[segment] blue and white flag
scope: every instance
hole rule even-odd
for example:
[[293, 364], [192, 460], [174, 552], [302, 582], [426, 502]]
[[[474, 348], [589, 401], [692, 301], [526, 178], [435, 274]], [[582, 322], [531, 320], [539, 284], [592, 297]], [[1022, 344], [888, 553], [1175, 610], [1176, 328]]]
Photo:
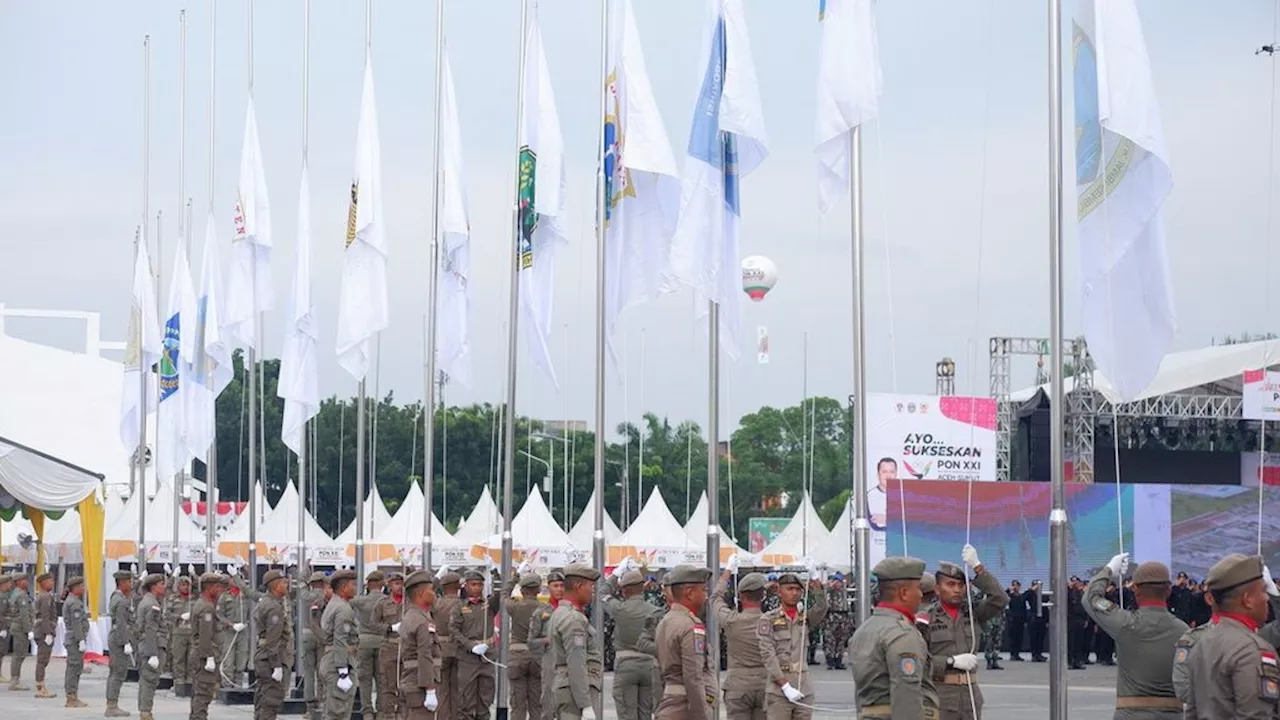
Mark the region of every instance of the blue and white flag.
[[216, 400], [231, 381], [234, 375], [229, 344], [221, 332], [222, 300], [220, 288], [221, 276], [219, 264], [216, 225], [213, 213], [207, 217], [199, 296], [197, 300], [197, 318], [194, 358], [191, 368], [191, 377], [184, 390], [191, 392], [187, 397], [187, 445], [192, 455], [204, 463], [216, 434], [215, 411]]
[[851, 130], [877, 116], [883, 87], [873, 6], [873, 0], [821, 0], [819, 17], [822, 28], [816, 121], [816, 150], [818, 165], [819, 208], [824, 215], [842, 197], [848, 194], [850, 176]]
[[163, 330], [163, 350], [159, 365], [159, 397], [158, 406], [156, 463], [159, 480], [166, 481], [185, 468], [193, 458], [188, 446], [187, 412], [188, 384], [192, 382], [192, 366], [196, 359], [196, 329], [198, 325], [198, 304], [192, 284], [185, 249], [185, 239], [180, 237], [176, 244], [175, 260]]
[[708, 0], [707, 38], [701, 84], [688, 145], [688, 156], [683, 176], [680, 217], [672, 247], [666, 289], [671, 290], [675, 283], [693, 288], [698, 299], [698, 314], [704, 317], [709, 311], [706, 300], [718, 302], [721, 348], [732, 360], [738, 358], [740, 300], [739, 229], [741, 214], [740, 180], [758, 166], [768, 153], [758, 87], [741, 0]]
[[1082, 318], [1089, 352], [1122, 399], [1134, 399], [1150, 384], [1177, 331], [1160, 208], [1172, 188], [1172, 176], [1144, 37], [1134, 0], [1081, 0], [1073, 28], [1076, 160]]

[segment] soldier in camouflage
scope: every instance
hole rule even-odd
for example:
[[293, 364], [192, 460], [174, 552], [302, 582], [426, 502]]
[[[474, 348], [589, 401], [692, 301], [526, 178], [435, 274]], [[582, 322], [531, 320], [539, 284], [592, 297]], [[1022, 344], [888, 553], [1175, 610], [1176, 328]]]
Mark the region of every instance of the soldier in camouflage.
[[0, 683], [8, 682], [9, 678], [4, 675], [2, 667], [5, 656], [9, 654], [10, 636], [9, 630], [11, 619], [10, 597], [13, 586], [13, 577], [9, 574], [0, 575]]
[[982, 642], [986, 664], [988, 670], [1003, 670], [999, 663], [1003, 641], [1006, 622], [1006, 613], [1001, 612], [990, 619], [983, 627]]
[[827, 596], [828, 602], [828, 611], [821, 624], [823, 633], [823, 653], [827, 668], [833, 670], [844, 670], [845, 666], [843, 658], [849, 637], [852, 631], [853, 622], [849, 597], [844, 585], [843, 576], [836, 572], [829, 583]]

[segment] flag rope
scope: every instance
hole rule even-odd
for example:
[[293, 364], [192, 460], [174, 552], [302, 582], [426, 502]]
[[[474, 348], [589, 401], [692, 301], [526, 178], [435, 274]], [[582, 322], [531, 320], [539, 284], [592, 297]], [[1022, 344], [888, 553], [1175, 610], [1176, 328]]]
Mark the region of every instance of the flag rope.
[[[1271, 252], [1274, 212], [1275, 123], [1276, 95], [1276, 67], [1273, 53], [1271, 56], [1269, 111], [1268, 153], [1266, 258], [1264, 266], [1264, 315], [1269, 315], [1271, 296]], [[1258, 555], [1262, 555], [1262, 527], [1264, 504], [1266, 456], [1266, 424], [1265, 419], [1260, 422], [1259, 436], [1258, 505], [1256, 531]], [[1272, 39], [1280, 32], [1280, 5], [1273, 3]], [[1263, 367], [1264, 379], [1269, 365], [1271, 346], [1270, 339], [1264, 339]]]

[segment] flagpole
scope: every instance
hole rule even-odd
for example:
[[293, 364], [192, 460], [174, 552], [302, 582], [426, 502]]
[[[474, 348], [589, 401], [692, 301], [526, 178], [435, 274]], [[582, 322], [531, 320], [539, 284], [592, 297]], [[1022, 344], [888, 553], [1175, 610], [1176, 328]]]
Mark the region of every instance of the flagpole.
[[1063, 386], [1062, 245], [1061, 237], [1063, 204], [1061, 22], [1061, 0], [1048, 0], [1049, 64], [1048, 82], [1049, 140], [1049, 196], [1050, 342], [1050, 417], [1052, 508], [1050, 515], [1050, 569], [1053, 604], [1050, 622], [1050, 720], [1067, 720], [1068, 702], [1064, 659], [1067, 648], [1066, 639], [1067, 612], [1066, 543], [1067, 516], [1065, 508], [1064, 463], [1064, 390]]
[[[518, 347], [518, 327], [521, 237], [520, 192], [520, 172], [523, 131], [522, 125], [525, 105], [525, 72], [528, 47], [528, 24], [529, 0], [522, 0], [521, 7], [517, 100], [517, 151], [514, 158], [511, 250], [506, 392], [502, 450], [504, 467], [503, 478], [503, 524], [501, 558], [501, 579], [504, 583], [510, 576], [512, 560], [512, 511], [515, 474], [515, 411]], [[499, 592], [501, 620], [500, 664], [505, 667], [509, 658], [509, 626], [507, 593]], [[498, 718], [505, 718], [508, 706], [506, 673], [498, 672], [496, 680]]]
[[[307, 583], [309, 579], [302, 576], [309, 567], [305, 531], [306, 507], [307, 450], [308, 420], [301, 428], [297, 457], [298, 465], [297, 487], [298, 491], [298, 543], [296, 559], [298, 583]], [[304, 0], [301, 143], [302, 147], [302, 171], [305, 179], [308, 170], [309, 146], [309, 51], [310, 29], [310, 0]], [[298, 630], [295, 634], [295, 657], [303, 658], [302, 631], [308, 624], [302, 619], [308, 617], [305, 594], [299, 591], [296, 595], [295, 616]]]
[[434, 503], [436, 367], [439, 253], [441, 174], [441, 143], [444, 19], [445, 0], [436, 0], [436, 54], [433, 141], [434, 176], [432, 206], [432, 229], [429, 254], [427, 330], [424, 415], [424, 489], [425, 509], [423, 522], [422, 567], [430, 572], [432, 568], [432, 521]]
[[[720, 305], [712, 299], [709, 303], [709, 397], [707, 478], [708, 518], [706, 545], [706, 564], [711, 571], [709, 591], [713, 591], [719, 576], [719, 550], [720, 546], [718, 512], [718, 478], [719, 466], [718, 443], [719, 426], [720, 344], [719, 319]], [[713, 613], [708, 613], [707, 620], [708, 657], [712, 658], [718, 670], [719, 656], [719, 642], [717, 624]]]
[[[355, 550], [355, 569], [358, 583], [363, 585], [365, 574], [363, 504], [364, 500], [366, 443], [366, 382], [363, 377], [358, 384], [357, 405], [357, 447], [355, 501], [355, 527], [356, 531]], [[371, 46], [371, 22], [372, 0], [365, 0], [365, 39], [366, 61], [369, 55]], [[372, 706], [362, 698], [362, 707], [372, 710]]]
[[[141, 381], [140, 386], [140, 424], [139, 445], [137, 450], [138, 478], [135, 490], [138, 494], [139, 516], [139, 538], [136, 556], [144, 575], [146, 566], [145, 527], [145, 497], [147, 433], [146, 434], [147, 402], [148, 369], [142, 368], [140, 360]], [[150, 38], [148, 34], [143, 39], [144, 62], [144, 91], [143, 196], [142, 200], [143, 210], [141, 242], [145, 245], [147, 241], [149, 221], [150, 127], [151, 97], [151, 69]], [[138, 345], [140, 354], [144, 345], [144, 324], [140, 319]], [[159, 308], [159, 287], [157, 283], [157, 311]], [[157, 268], [161, 260], [157, 252]], [[159, 420], [159, 413], [157, 408], [157, 425]], [[159, 461], [157, 452], [154, 460]]]
[[[210, 64], [208, 120], [209, 132], [207, 171], [207, 190], [209, 213], [213, 213], [214, 205], [216, 102], [216, 10], [217, 0], [211, 0], [209, 17], [210, 27]], [[206, 466], [206, 518], [205, 541], [205, 568], [211, 570], [214, 556], [215, 527], [216, 515], [215, 508], [217, 489], [217, 428], [216, 397], [211, 406], [212, 416], [212, 441]], [[211, 389], [214, 385], [212, 364], [206, 372], [206, 385]]]
[[[600, 71], [599, 89], [600, 101], [597, 131], [600, 139], [597, 161], [596, 231], [595, 364], [594, 432], [593, 545], [594, 566], [603, 579], [606, 549], [603, 530], [605, 453], [605, 411], [606, 283], [606, 260], [605, 243], [606, 231], [607, 187], [604, 162], [607, 149], [604, 128], [608, 110], [609, 12], [610, 1], [601, 3]], [[604, 648], [604, 622], [601, 598], [601, 583], [596, 582], [592, 616], [596, 640], [596, 648], [603, 658]], [[593, 711], [597, 718], [603, 718], [603, 696], [596, 698]], [[625, 470], [622, 479], [626, 483]]]
[[[178, 220], [179, 236], [183, 236], [185, 230], [185, 213], [182, 209], [185, 200], [186, 186], [186, 89], [187, 75], [186, 68], [187, 54], [186, 33], [187, 27], [185, 9], [181, 9], [179, 21], [180, 26], [179, 69], [180, 74], [179, 131], [178, 196], [179, 216]], [[174, 514], [172, 526], [173, 534], [171, 549], [171, 562], [175, 567], [180, 564], [178, 535], [180, 526], [182, 475], [176, 475], [173, 479], [173, 498]], [[189, 259], [191, 256], [191, 239], [187, 231], [185, 249]], [[194, 458], [189, 466], [194, 470]]]
[[870, 574], [870, 527], [867, 500], [868, 480], [866, 462], [866, 376], [864, 252], [864, 227], [861, 123], [852, 128], [850, 134], [850, 166], [852, 283], [853, 295], [853, 391], [854, 399], [853, 418], [853, 461], [852, 465], [854, 521], [853, 525], [857, 580], [855, 599], [860, 626], [871, 615]]
[[[258, 383], [257, 352], [261, 337], [261, 315], [258, 311], [259, 300], [256, 296], [256, 265], [258, 258], [254, 256], [253, 341], [248, 350], [248, 374], [245, 388], [248, 393], [249, 444], [248, 448], [249, 464], [248, 484], [250, 493], [248, 508], [250, 513], [249, 532], [249, 571], [248, 580], [249, 588], [257, 589], [257, 507]], [[254, 89], [253, 40], [253, 0], [247, 0], [247, 40], [246, 44], [248, 97], [252, 104]], [[251, 653], [256, 641], [256, 634], [252, 617], [249, 617]], [[256, 206], [252, 212], [257, 212]]]

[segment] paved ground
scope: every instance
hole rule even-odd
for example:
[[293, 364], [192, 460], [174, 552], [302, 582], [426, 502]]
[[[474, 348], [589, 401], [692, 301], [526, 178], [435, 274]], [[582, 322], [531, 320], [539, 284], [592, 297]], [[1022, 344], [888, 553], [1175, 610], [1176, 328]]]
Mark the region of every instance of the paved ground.
[[[1048, 663], [1005, 663], [1004, 671], [985, 671], [981, 673], [985, 707], [983, 714], [985, 720], [1021, 720], [1048, 717]], [[92, 674], [82, 679], [81, 698], [90, 704], [89, 708], [76, 710], [64, 708], [62, 694], [64, 663], [56, 658], [49, 666], [50, 687], [60, 697], [50, 700], [35, 700], [30, 693], [12, 693], [0, 688], [0, 706], [5, 720], [69, 720], [73, 718], [101, 717], [104, 704], [106, 667], [95, 666]], [[1114, 668], [1090, 666], [1084, 671], [1069, 671], [1069, 710], [1071, 720], [1111, 720], [1114, 706]], [[814, 717], [847, 720], [853, 717], [853, 687], [851, 674], [815, 668], [815, 705], [822, 708]], [[156, 720], [177, 720], [188, 717], [189, 700], [175, 698], [166, 691], [157, 693], [155, 712]], [[210, 713], [212, 720], [242, 720], [252, 717], [252, 706], [224, 706], [215, 702]], [[122, 692], [121, 706], [137, 718], [137, 685], [127, 682]], [[606, 720], [616, 717], [609, 693], [612, 674], [606, 676]], [[23, 673], [26, 682], [34, 687], [30, 674], [35, 664], [29, 659]]]

